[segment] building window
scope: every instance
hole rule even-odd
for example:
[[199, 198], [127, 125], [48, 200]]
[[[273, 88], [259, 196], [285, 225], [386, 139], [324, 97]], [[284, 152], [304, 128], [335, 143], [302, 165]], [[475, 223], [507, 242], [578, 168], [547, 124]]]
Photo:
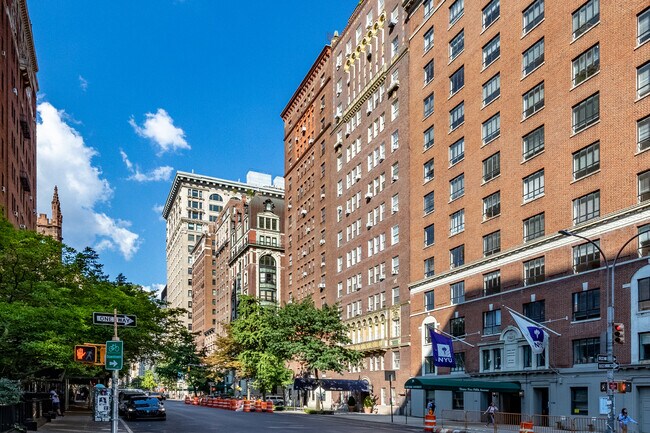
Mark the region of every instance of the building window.
[[544, 171], [543, 169], [530, 175], [523, 179], [523, 198], [524, 202], [532, 200], [538, 198], [544, 194]]
[[484, 198], [483, 199], [483, 219], [485, 220], [496, 216], [500, 214], [500, 191], [498, 191]]
[[432, 81], [434, 77], [434, 62], [432, 59], [430, 62], [425, 65], [423, 69], [424, 71], [424, 83], [425, 85]]
[[501, 286], [500, 271], [498, 270], [493, 272], [483, 275], [483, 295], [486, 296], [501, 292]]
[[538, 67], [544, 62], [544, 37], [538, 41], [532, 46], [523, 53], [522, 64], [522, 70], [523, 76], [526, 76]]
[[491, 180], [500, 175], [500, 152], [497, 152], [486, 159], [482, 161], [483, 173], [483, 183], [487, 182]]
[[398, 53], [399, 45], [399, 36], [398, 36], [394, 38], [391, 43], [391, 57], [393, 57]]
[[496, 334], [500, 332], [501, 322], [501, 313], [500, 309], [491, 311], [483, 312], [483, 335], [491, 335]]
[[650, 333], [639, 333], [639, 361], [646, 361], [650, 360]]
[[450, 95], [452, 95], [459, 91], [464, 85], [464, 66], [462, 66], [450, 76]]
[[573, 200], [573, 217], [574, 225], [599, 217], [600, 213], [600, 191], [596, 191]]
[[529, 285], [545, 281], [545, 257], [540, 257], [535, 259], [530, 260], [523, 263], [524, 273], [524, 285]]
[[496, 75], [486, 82], [482, 87], [483, 106], [487, 105], [499, 96], [500, 96], [500, 74], [496, 74]]
[[641, 257], [645, 256], [650, 255], [650, 224], [646, 224], [638, 228], [639, 235], [638, 240], [639, 256]]
[[544, 0], [536, 0], [523, 11], [523, 33], [526, 34], [531, 30], [544, 19]]
[[523, 304], [523, 315], [535, 321], [541, 323], [545, 321], [545, 300], [536, 301]]
[[434, 357], [432, 356], [426, 356], [424, 362], [424, 374], [435, 374], [435, 370]]
[[464, 231], [465, 218], [465, 214], [464, 209], [462, 209], [450, 215], [450, 235], [452, 236], [461, 232]]
[[650, 278], [643, 278], [637, 280], [638, 292], [638, 307], [639, 311], [643, 311], [650, 310]]
[[449, 156], [450, 166], [454, 165], [464, 159], [464, 138], [462, 138], [450, 145], [449, 150]]
[[458, 317], [456, 318], [452, 318], [449, 323], [449, 334], [455, 337], [460, 337], [465, 336], [466, 332], [465, 331], [465, 317]]
[[588, 410], [588, 387], [571, 387], [571, 414], [576, 415], [582, 415], [587, 416], [589, 411]]
[[650, 199], [650, 170], [649, 170], [642, 173], [638, 174], [638, 193], [639, 203]]
[[392, 352], [392, 369], [395, 370], [399, 370], [400, 368], [400, 353], [399, 351], [396, 351]]
[[392, 305], [398, 305], [400, 301], [400, 296], [399, 287], [394, 287], [392, 290]]
[[[594, 245], [590, 243], [586, 243], [573, 247], [573, 261], [574, 271], [577, 273], [599, 268], [600, 266], [600, 253]], [[596, 239], [595, 243], [599, 246], [599, 241]]]
[[424, 247], [428, 247], [434, 244], [434, 225], [432, 224], [424, 228]]
[[573, 316], [572, 320], [575, 321], [586, 320], [600, 317], [600, 291], [598, 288], [590, 290], [578, 292], [572, 294], [573, 304]]
[[526, 119], [540, 110], [544, 107], [544, 82], [542, 82], [533, 88], [523, 95], [523, 118]]
[[573, 85], [576, 86], [594, 75], [600, 70], [599, 51], [599, 44], [597, 44], [590, 48], [572, 61], [573, 81]]
[[450, 202], [464, 195], [464, 174], [461, 174], [450, 181]]
[[430, 213], [434, 211], [434, 192], [432, 191], [425, 195], [423, 200], [424, 214], [426, 214]]
[[496, 113], [496, 114], [482, 124], [482, 129], [483, 143], [486, 144], [492, 141], [497, 138], [500, 134], [500, 113]]
[[434, 97], [433, 93], [431, 93], [423, 100], [424, 110], [424, 117], [428, 117], [429, 116], [433, 113], [434, 101]]
[[464, 264], [464, 245], [460, 245], [460, 246], [454, 248], [450, 250], [450, 268], [455, 268], [460, 266]]
[[398, 242], [399, 244], [399, 225], [396, 225], [391, 228], [391, 245], [396, 245]]
[[450, 6], [449, 11], [449, 22], [451, 26], [454, 23], [463, 15], [464, 11], [464, 0], [457, 0]]
[[650, 62], [648, 62], [643, 65], [637, 68], [637, 94], [638, 98], [642, 98], [650, 93]]
[[450, 110], [449, 114], [450, 122], [450, 131], [455, 129], [459, 126], [464, 122], [464, 102], [462, 102]]
[[523, 137], [523, 157], [524, 161], [527, 160], [540, 153], [544, 150], [544, 125], [534, 130]]
[[[451, 304], [456, 305], [461, 303], [465, 301], [464, 286], [464, 281], [459, 281], [461, 282], [454, 283], [450, 285], [451, 297]], [[464, 333], [464, 321], [463, 323], [463, 335]]]
[[461, 30], [449, 43], [449, 54], [450, 62], [458, 56], [464, 49], [464, 30]]
[[424, 18], [428, 18], [431, 14], [433, 11], [434, 1], [432, 0], [424, 0], [423, 3]]
[[396, 100], [391, 103], [391, 121], [393, 121], [397, 119], [399, 115], [399, 100]]
[[597, 356], [600, 350], [600, 338], [585, 338], [583, 339], [573, 340], [573, 357], [574, 355], [573, 364], [584, 364], [597, 362]]
[[645, 118], [637, 121], [637, 142], [638, 150], [642, 151], [650, 148], [650, 116]]
[[599, 22], [599, 0], [589, 0], [582, 6], [572, 14], [572, 18], [573, 38], [576, 39], [592, 27]]
[[426, 150], [430, 148], [434, 145], [434, 127], [432, 126], [425, 131], [423, 135], [424, 137], [424, 150]]
[[492, 0], [488, 5], [483, 8], [482, 11], [483, 29], [485, 29], [491, 25], [500, 15], [500, 0]]
[[428, 278], [429, 277], [434, 276], [434, 259], [435, 258], [431, 257], [424, 260], [424, 278]]
[[637, 16], [637, 40], [639, 45], [649, 40], [650, 40], [650, 7], [642, 12]]
[[573, 132], [576, 133], [581, 131], [599, 120], [599, 94], [596, 93], [573, 107], [572, 109], [573, 117]]
[[500, 252], [500, 231], [496, 231], [487, 235], [483, 236], [483, 252], [484, 258], [494, 254]]
[[435, 160], [431, 159], [430, 160], [424, 163], [423, 168], [424, 183], [428, 182], [434, 178], [434, 161]]
[[500, 55], [500, 36], [498, 33], [494, 38], [487, 43], [482, 49], [483, 53], [483, 68], [487, 67], [497, 59]]
[[[454, 353], [455, 361], [455, 367], [452, 367], [451, 370], [453, 372], [464, 372], [465, 370], [465, 352], [456, 352]], [[461, 393], [462, 395], [462, 391], [453, 391], [452, 397], [458, 393]]]
[[425, 53], [430, 50], [433, 46], [434, 38], [434, 30], [432, 26], [431, 28], [425, 32], [423, 37], [424, 39], [424, 51]]
[[545, 232], [545, 213], [541, 213], [526, 219], [523, 222], [523, 238], [524, 242], [528, 242], [537, 238], [544, 236]]
[[586, 176], [600, 169], [599, 142], [596, 142], [578, 151], [573, 154], [573, 177], [575, 181]]
[[429, 311], [434, 309], [434, 292], [435, 291], [431, 290], [424, 293], [424, 297], [425, 311]]

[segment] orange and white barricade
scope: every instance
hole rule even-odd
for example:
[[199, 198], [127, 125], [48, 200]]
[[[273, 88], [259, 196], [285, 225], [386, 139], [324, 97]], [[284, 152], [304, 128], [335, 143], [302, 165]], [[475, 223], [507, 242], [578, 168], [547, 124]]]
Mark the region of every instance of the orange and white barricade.
[[261, 403], [262, 403], [260, 399], [256, 400], [254, 405], [255, 411], [256, 412], [261, 412], [262, 408]]
[[533, 433], [533, 422], [521, 422], [520, 425], [520, 433]]
[[245, 399], [244, 401], [243, 399], [243, 407], [244, 407], [243, 411], [246, 412], [251, 412], [251, 404], [250, 400]]
[[435, 431], [436, 423], [436, 419], [435, 415], [431, 414], [427, 414], [426, 416], [425, 414], [424, 425], [424, 431], [427, 432], [433, 432]]
[[266, 412], [269, 413], [273, 413], [274, 411], [274, 406], [272, 401], [270, 400], [269, 399], [266, 403]]

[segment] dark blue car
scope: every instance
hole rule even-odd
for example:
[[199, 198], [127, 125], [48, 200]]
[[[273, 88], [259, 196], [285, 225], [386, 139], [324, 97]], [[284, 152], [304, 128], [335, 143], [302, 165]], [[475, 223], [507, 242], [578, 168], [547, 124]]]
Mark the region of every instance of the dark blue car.
[[125, 411], [127, 419], [131, 420], [140, 419], [157, 419], [166, 420], [166, 411], [162, 402], [157, 397], [141, 396], [134, 396], [127, 402]]

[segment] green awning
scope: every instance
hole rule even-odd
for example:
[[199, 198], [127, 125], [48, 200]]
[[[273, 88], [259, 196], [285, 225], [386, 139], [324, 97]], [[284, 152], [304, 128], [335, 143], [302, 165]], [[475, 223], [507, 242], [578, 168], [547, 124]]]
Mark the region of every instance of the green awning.
[[521, 390], [520, 384], [516, 382], [498, 382], [482, 381], [470, 379], [442, 379], [434, 377], [425, 377], [421, 376], [409, 379], [405, 384], [405, 389], [441, 390], [461, 391], [484, 392], [499, 392], [514, 393]]

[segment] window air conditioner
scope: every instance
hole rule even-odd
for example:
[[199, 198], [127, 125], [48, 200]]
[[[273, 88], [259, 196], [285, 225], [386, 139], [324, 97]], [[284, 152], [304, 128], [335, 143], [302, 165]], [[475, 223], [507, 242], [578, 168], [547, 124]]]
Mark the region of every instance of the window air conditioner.
[[318, 285], [319, 289], [325, 289], [325, 284], [323, 283], [321, 283]]
[[392, 275], [398, 275], [398, 269], [393, 269], [392, 271]]
[[374, 225], [370, 222], [368, 222], [366, 225], [367, 229], [369, 229]]
[[392, 177], [392, 181], [394, 182], [398, 180], [400, 178], [396, 175], [395, 175], [393, 176]]
[[379, 281], [384, 281], [385, 279], [385, 275], [381, 274], [380, 276], [379, 274]]
[[26, 229], [26, 225], [24, 224], [20, 224], [19, 227], [20, 229], [24, 230]]
[[365, 198], [368, 200], [370, 200], [373, 196], [374, 195], [370, 192], [368, 192], [365, 194]]
[[302, 208], [301, 213], [303, 216], [307, 214], [309, 212], [305, 209], [303, 209]]
[[321, 200], [322, 199], [325, 199], [325, 194], [324, 193], [320, 195]]
[[325, 243], [325, 239], [321, 239], [319, 243], [320, 245], [324, 245]]

